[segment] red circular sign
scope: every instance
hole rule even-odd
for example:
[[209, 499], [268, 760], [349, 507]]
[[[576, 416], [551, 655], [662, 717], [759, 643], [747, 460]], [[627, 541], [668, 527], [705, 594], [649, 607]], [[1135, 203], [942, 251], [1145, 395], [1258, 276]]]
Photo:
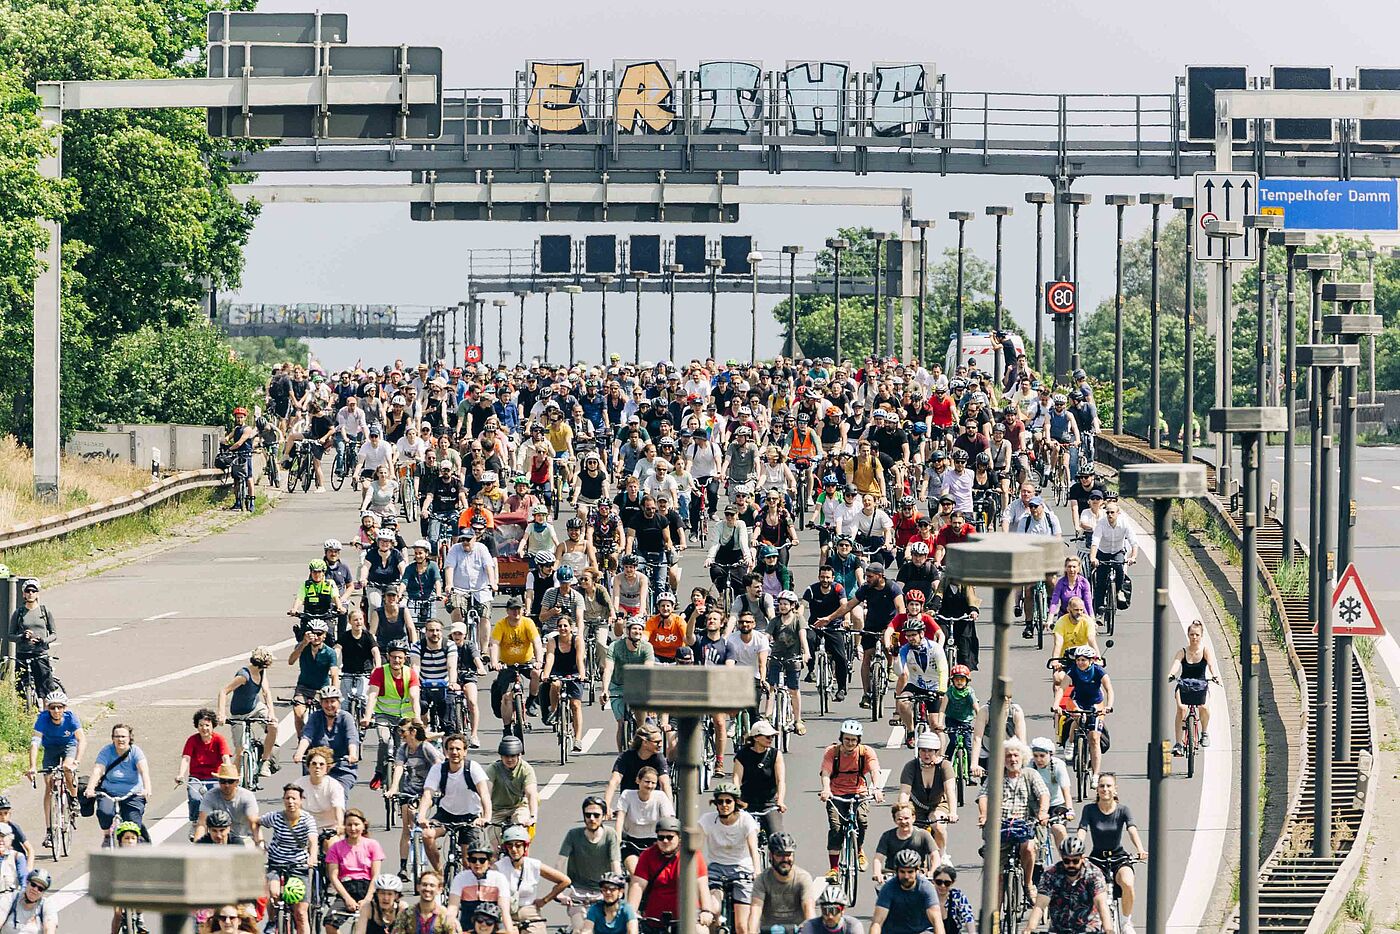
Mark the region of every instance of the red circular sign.
[[482, 349], [480, 345], [467, 345], [465, 349], [465, 361], [470, 364], [480, 363], [483, 358], [482, 353]]
[[1075, 286], [1073, 282], [1061, 281], [1048, 283], [1046, 290], [1046, 297], [1047, 307], [1050, 313], [1060, 315], [1073, 313], [1076, 306]]

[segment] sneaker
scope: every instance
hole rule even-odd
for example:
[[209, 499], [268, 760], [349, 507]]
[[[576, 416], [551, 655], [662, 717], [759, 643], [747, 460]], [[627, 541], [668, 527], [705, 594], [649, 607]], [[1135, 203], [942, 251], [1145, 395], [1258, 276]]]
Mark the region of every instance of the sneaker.
[[313, 492], [316, 494], [323, 494], [326, 492], [323, 486], [318, 485], [314, 488]]
[[863, 695], [859, 703], [859, 707], [869, 709], [871, 705], [871, 701], [870, 696], [867, 694]]
[[1023, 629], [1022, 634], [1022, 639], [1031, 639], [1035, 635], [1033, 626], [1028, 623]]
[[258, 777], [270, 777], [272, 773], [272, 763], [268, 760], [263, 760], [259, 768], [258, 773]]
[[825, 877], [828, 883], [834, 883], [839, 880], [840, 872], [839, 867], [833, 867], [828, 872]]
[[1014, 607], [1014, 618], [1021, 618], [1023, 613], [1022, 604], [1018, 601]]
[[868, 862], [866, 854], [863, 849], [859, 851], [858, 860], [858, 866], [860, 871], [863, 872], [867, 871], [868, 866]]
[[1061, 757], [1067, 761], [1067, 762], [1073, 759], [1074, 749], [1072, 741], [1064, 744], [1061, 751]]
[[908, 748], [913, 748], [915, 744], [915, 733], [911, 730], [906, 730], [904, 741], [904, 745]]
[[1173, 743], [1172, 752], [1173, 757], [1183, 757], [1185, 754], [1185, 749], [1183, 744], [1179, 742]]
[[795, 728], [795, 732], [800, 736], [805, 736], [807, 732], [807, 729], [804, 721], [800, 719], [796, 721]]
[[1210, 743], [1209, 736], [1207, 732], [1202, 731], [1199, 738], [1199, 745], [1203, 748], [1209, 747]]
[[848, 692], [844, 689], [838, 689], [835, 694], [834, 698], [834, 702], [839, 703], [845, 700]]
[[469, 747], [472, 749], [477, 749], [481, 748], [481, 743], [477, 737], [471, 737], [469, 741]]
[[581, 754], [583, 750], [580, 743], [574, 742], [571, 748], [571, 752], [575, 754]]
[[271, 769], [274, 774], [280, 771], [280, 765], [278, 761], [274, 759], [266, 760], [270, 763]]
[[539, 710], [538, 701], [531, 699], [526, 706], [526, 711], [527, 715], [533, 717], [539, 715]]
[[723, 755], [718, 755], [715, 760], [713, 770], [716, 775], [720, 775], [725, 774], [726, 769]]
[[888, 725], [895, 726], [901, 724], [901, 719], [897, 715], [889, 718]]
[[1121, 934], [1136, 934], [1132, 921], [1128, 918], [1122, 918], [1120, 925]]

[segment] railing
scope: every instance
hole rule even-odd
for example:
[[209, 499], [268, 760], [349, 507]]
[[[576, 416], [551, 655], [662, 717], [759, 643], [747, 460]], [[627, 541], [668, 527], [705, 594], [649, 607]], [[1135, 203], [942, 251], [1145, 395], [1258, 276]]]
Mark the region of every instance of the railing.
[[184, 472], [155, 482], [144, 488], [114, 499], [78, 508], [65, 513], [52, 515], [0, 531], [0, 551], [54, 539], [101, 523], [141, 512], [169, 499], [197, 489], [222, 486], [228, 482], [228, 474], [215, 468]]

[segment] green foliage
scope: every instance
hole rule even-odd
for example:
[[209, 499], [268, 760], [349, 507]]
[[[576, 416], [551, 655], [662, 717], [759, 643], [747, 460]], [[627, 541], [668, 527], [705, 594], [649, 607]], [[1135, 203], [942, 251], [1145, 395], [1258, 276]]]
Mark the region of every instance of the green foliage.
[[[929, 265], [927, 278], [928, 298], [925, 310], [926, 362], [942, 362], [954, 328], [957, 289], [957, 250], [949, 248], [940, 261]], [[835, 317], [833, 295], [828, 293], [797, 297], [797, 339], [802, 352], [808, 356], [834, 356]], [[965, 250], [963, 276], [964, 329], [990, 330], [995, 320], [994, 265]], [[841, 304], [842, 357], [853, 360], [865, 359], [872, 352], [873, 296], [843, 297]], [[872, 228], [840, 228], [835, 235], [846, 239], [851, 246], [841, 254], [841, 270], [844, 283], [851, 277], [871, 277], [875, 266], [875, 243]], [[819, 277], [827, 280], [834, 274], [835, 252], [824, 248], [815, 258]], [[772, 308], [772, 315], [787, 330], [789, 301], [784, 299]], [[1020, 333], [1013, 320], [1003, 292], [1003, 328]], [[898, 301], [894, 310], [896, 345], [901, 341], [903, 315]], [[917, 300], [912, 305], [917, 315]]]
[[235, 338], [228, 341], [240, 359], [258, 371], [265, 373], [273, 366], [288, 361], [305, 363], [309, 360], [310, 350], [306, 343], [296, 338], [284, 338], [266, 336]]
[[191, 424], [225, 424], [234, 406], [250, 406], [262, 388], [261, 372], [235, 356], [216, 329], [204, 322], [175, 327], [148, 325], [115, 341], [105, 359], [101, 397], [96, 414], [99, 420], [117, 422], [169, 422]]
[[[27, 373], [32, 347], [33, 216], [60, 217], [63, 222], [63, 423], [66, 431], [92, 422], [104, 406], [101, 391], [104, 356], [120, 336], [148, 326], [179, 326], [196, 319], [206, 280], [223, 289], [237, 286], [243, 268], [242, 251], [256, 215], [256, 207], [237, 203], [227, 190], [234, 177], [215, 156], [229, 145], [208, 139], [202, 110], [98, 111], [65, 114], [62, 187], [38, 180], [32, 167], [46, 136], [37, 121], [37, 98], [23, 90], [40, 81], [198, 76], [204, 73], [203, 50], [206, 12], [231, 6], [221, 0], [5, 0], [0, 5], [0, 347], [7, 373]], [[29, 380], [10, 380], [0, 391], [0, 429], [27, 438], [30, 426]], [[222, 412], [210, 412], [195, 420], [223, 419]], [[235, 7], [251, 8], [251, 0], [237, 0]]]

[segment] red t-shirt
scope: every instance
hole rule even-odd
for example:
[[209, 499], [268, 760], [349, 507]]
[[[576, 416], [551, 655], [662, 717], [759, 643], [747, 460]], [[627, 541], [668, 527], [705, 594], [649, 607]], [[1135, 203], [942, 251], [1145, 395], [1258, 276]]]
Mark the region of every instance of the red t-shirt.
[[[941, 644], [944, 636], [942, 629], [932, 616], [927, 613], [921, 613], [920, 617], [924, 625], [925, 638], [935, 644]], [[895, 643], [897, 649], [905, 644], [906, 640], [902, 630], [903, 624], [909, 617], [908, 613], [895, 614], [889, 627], [895, 634], [896, 638]]]
[[[405, 663], [404, 671], [408, 678], [408, 685], [404, 684], [401, 678], [394, 678], [398, 696], [406, 696], [408, 689], [420, 683], [418, 675]], [[385, 666], [381, 666], [373, 671], [369, 676], [368, 685], [379, 689], [381, 697], [385, 692]]]
[[946, 547], [951, 544], [956, 544], [966, 542], [975, 529], [971, 523], [964, 521], [960, 532], [955, 532], [950, 524], [939, 530], [934, 539], [935, 547]]
[[[643, 895], [643, 910], [638, 913], [645, 917], [659, 918], [668, 913], [674, 918], [679, 917], [678, 904], [679, 852], [667, 857], [654, 845], [644, 850], [638, 859], [634, 876], [643, 880], [649, 880]], [[696, 852], [694, 868], [697, 877], [707, 877], [707, 867], [702, 853]]]
[[213, 780], [215, 772], [223, 762], [224, 758], [232, 756], [232, 750], [227, 740], [220, 734], [216, 732], [207, 744], [202, 741], [198, 733], [189, 736], [181, 754], [190, 758], [190, 777], [201, 780]]
[[918, 520], [924, 517], [916, 509], [913, 513], [906, 515], [901, 509], [893, 517], [893, 524], [895, 532], [895, 542], [897, 547], [901, 549], [908, 545], [918, 532]]
[[941, 428], [947, 428], [955, 424], [956, 404], [950, 395], [946, 395], [940, 398], [935, 396], [929, 400], [927, 407], [931, 416], [932, 423]]

